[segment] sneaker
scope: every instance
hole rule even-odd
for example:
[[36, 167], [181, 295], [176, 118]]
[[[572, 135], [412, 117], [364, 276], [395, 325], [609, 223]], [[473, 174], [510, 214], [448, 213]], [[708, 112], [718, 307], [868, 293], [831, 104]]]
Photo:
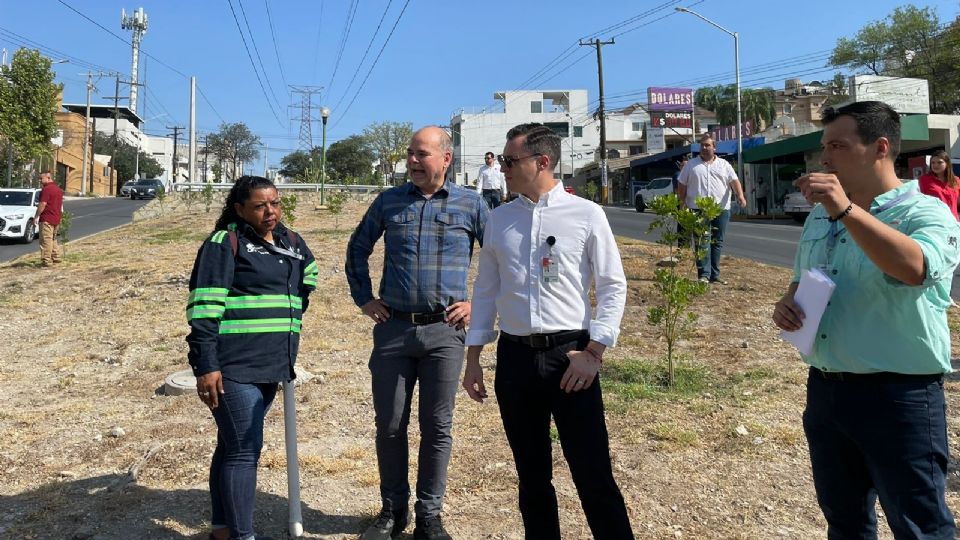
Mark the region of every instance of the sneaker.
[[728, 282], [719, 278], [715, 278], [717, 279], [712, 279], [708, 281], [713, 284], [726, 285], [728, 284]]
[[408, 523], [408, 518], [406, 512], [402, 514], [398, 514], [389, 509], [383, 508], [372, 525], [367, 528], [360, 538], [360, 540], [389, 540], [399, 535], [406, 527]]
[[452, 540], [452, 538], [443, 527], [440, 516], [428, 518], [417, 518], [413, 536], [414, 540]]
[[697, 279], [699, 280], [699, 282], [705, 283], [709, 283], [709, 279], [706, 277], [701, 277]]

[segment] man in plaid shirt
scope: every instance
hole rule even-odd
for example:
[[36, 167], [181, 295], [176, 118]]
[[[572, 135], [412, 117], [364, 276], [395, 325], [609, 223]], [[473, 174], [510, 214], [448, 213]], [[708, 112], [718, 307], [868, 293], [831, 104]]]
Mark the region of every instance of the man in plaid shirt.
[[[408, 522], [408, 448], [407, 433], [413, 389], [420, 386], [418, 419], [422, 438], [419, 452], [415, 510], [416, 518], [415, 539], [449, 539], [440, 519], [452, 441], [452, 415], [463, 359], [465, 329], [470, 319], [470, 303], [467, 299], [467, 276], [475, 241], [481, 243], [489, 209], [478, 193], [444, 180], [452, 159], [452, 142], [446, 132], [437, 127], [425, 127], [413, 135], [407, 150], [407, 169], [411, 182], [385, 191], [375, 199], [349, 240], [345, 269], [354, 302], [374, 321], [373, 348], [370, 360], [382, 507], [380, 515], [362, 536], [362, 540], [387, 540], [403, 531]], [[378, 298], [373, 295], [368, 260], [379, 237], [384, 236], [384, 264]]]

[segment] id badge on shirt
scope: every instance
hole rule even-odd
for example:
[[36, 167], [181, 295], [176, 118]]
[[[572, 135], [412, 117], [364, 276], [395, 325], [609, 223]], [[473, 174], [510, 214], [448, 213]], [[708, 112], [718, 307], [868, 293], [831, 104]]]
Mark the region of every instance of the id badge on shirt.
[[546, 284], [559, 282], [560, 280], [558, 265], [557, 261], [550, 256], [542, 257], [542, 281]]

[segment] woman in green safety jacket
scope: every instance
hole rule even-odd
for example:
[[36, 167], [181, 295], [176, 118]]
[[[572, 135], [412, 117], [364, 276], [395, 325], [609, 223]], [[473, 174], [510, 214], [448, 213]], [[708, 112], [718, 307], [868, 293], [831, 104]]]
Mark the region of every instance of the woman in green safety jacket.
[[189, 346], [188, 359], [196, 378], [199, 398], [211, 410], [218, 428], [217, 446], [212, 458], [209, 480], [212, 506], [212, 540], [254, 540], [253, 519], [257, 466], [263, 441], [264, 417], [276, 394], [278, 383], [292, 381], [298, 348], [302, 313], [307, 309], [309, 293], [316, 288], [318, 270], [314, 257], [301, 237], [281, 224], [280, 199], [275, 185], [265, 177], [243, 176], [233, 185], [213, 232], [200, 247], [191, 275], [187, 317], [191, 330], [186, 339]]

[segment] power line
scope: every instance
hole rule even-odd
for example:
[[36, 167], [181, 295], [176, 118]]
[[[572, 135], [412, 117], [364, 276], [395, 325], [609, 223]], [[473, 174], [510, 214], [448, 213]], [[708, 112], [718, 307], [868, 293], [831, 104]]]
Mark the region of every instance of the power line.
[[338, 115], [338, 119], [332, 128], [335, 128], [345, 116], [356, 100], [384, 51], [403, 16], [411, 0], [406, 0], [402, 9], [392, 27], [375, 59], [368, 70], [364, 78], [350, 102], [342, 114]]
[[253, 33], [248, 21], [243, 4], [243, 0], [237, 0], [252, 45], [262, 72], [275, 103], [278, 109], [283, 110], [272, 86], [271, 80], [267, 73], [264, 65]]
[[316, 79], [317, 68], [319, 57], [320, 45], [322, 34], [322, 27], [324, 7], [324, 0], [320, 0], [320, 11], [317, 24], [317, 36], [314, 50], [313, 69], [312, 78]]
[[341, 104], [347, 95], [361, 69], [364, 62], [376, 38], [380, 31], [383, 22], [387, 14], [392, 3], [392, 0], [388, 0], [387, 5], [375, 30], [371, 38], [351, 79], [342, 95], [334, 107], [334, 110], [338, 109], [340, 104]]
[[356, 10], [360, 0], [352, 0], [348, 8], [347, 18], [345, 24], [344, 31], [341, 36], [340, 44], [333, 71], [326, 90], [331, 91], [345, 47], [356, 14]]
[[264, 96], [270, 109], [278, 123], [282, 126], [283, 125], [273, 105], [270, 101], [270, 97], [268, 96], [259, 72], [254, 62], [238, 19], [231, 0], [227, 0], [245, 48], [248, 58], [253, 69]]
[[275, 28], [272, 20], [272, 16], [269, 4], [269, 0], [264, 0], [265, 5], [268, 18], [268, 21], [274, 48], [281, 77], [284, 87], [287, 87], [287, 84], [283, 67], [283, 64], [281, 59], [277, 42]]

